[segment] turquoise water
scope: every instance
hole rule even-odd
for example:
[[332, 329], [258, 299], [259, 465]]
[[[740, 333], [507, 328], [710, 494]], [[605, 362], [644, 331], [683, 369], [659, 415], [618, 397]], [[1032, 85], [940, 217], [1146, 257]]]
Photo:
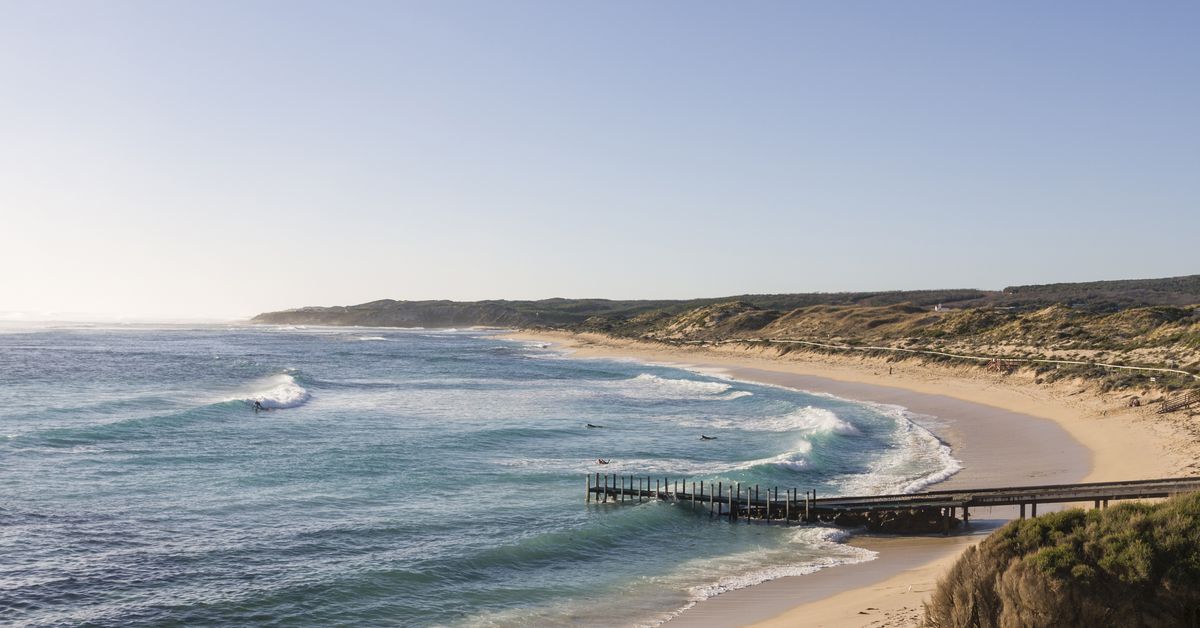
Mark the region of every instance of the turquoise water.
[[[595, 471], [816, 489], [820, 495], [915, 490], [954, 471], [946, 448], [897, 409], [629, 361], [570, 359], [540, 344], [504, 340], [487, 331], [207, 326], [9, 329], [0, 335], [0, 618], [20, 625], [73, 625], [635, 625], [661, 622], [699, 599], [767, 579], [870, 558], [870, 553], [841, 544], [834, 529], [730, 524], [677, 504], [584, 505], [584, 474]], [[254, 399], [271, 410], [255, 413]]]

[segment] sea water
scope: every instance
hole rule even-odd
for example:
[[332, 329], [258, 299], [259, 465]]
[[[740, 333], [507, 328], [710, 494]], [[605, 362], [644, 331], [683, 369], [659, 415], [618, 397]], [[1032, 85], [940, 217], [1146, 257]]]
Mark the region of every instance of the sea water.
[[899, 407], [869, 404], [632, 361], [571, 358], [543, 344], [505, 340], [498, 331], [224, 326], [51, 327], [0, 329], [0, 622], [22, 625], [402, 625], [406, 626], [655, 625], [706, 597], [769, 579], [872, 558], [872, 553], [846, 545], [835, 528], [732, 524], [680, 503], [584, 504], [585, 474], [599, 472], [816, 490], [821, 496], [916, 490], [956, 470], [947, 448]]

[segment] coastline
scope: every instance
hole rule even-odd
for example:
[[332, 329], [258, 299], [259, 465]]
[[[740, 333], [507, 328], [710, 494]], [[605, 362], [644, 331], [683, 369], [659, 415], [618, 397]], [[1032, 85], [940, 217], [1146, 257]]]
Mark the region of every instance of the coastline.
[[[844, 398], [903, 406], [948, 445], [964, 469], [936, 486], [944, 488], [1137, 479], [1194, 474], [1200, 448], [1182, 436], [1183, 426], [1158, 421], [1126, 406], [1120, 395], [1103, 395], [1076, 381], [1041, 387], [1030, 377], [998, 375], [974, 368], [811, 353], [778, 354], [773, 350], [754, 347], [681, 347], [613, 338], [597, 334], [538, 331], [507, 334], [510, 339], [553, 343], [580, 358], [632, 359], [718, 373], [737, 379], [831, 394]], [[850, 543], [880, 553], [875, 560], [818, 571], [809, 575], [780, 578], [701, 601], [669, 622], [674, 626], [912, 626], [919, 621], [922, 604], [940, 576], [966, 548], [1015, 515], [1009, 509], [978, 513], [970, 532], [946, 537], [889, 537], [858, 535]]]

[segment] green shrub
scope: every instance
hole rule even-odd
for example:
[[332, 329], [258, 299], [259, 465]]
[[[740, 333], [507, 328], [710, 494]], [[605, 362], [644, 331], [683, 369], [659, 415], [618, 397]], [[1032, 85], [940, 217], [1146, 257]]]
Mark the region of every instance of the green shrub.
[[968, 549], [940, 582], [925, 607], [925, 625], [932, 628], [984, 628], [1047, 627], [1095, 625], [1129, 627], [1192, 626], [1200, 616], [1200, 493], [1176, 497], [1157, 504], [1131, 503], [1104, 510], [1071, 510], [1010, 523], [976, 546]]

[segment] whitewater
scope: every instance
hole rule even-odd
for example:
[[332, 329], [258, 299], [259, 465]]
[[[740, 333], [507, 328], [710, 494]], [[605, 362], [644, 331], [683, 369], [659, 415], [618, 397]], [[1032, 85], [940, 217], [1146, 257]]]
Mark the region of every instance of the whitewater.
[[948, 448], [904, 408], [859, 402], [630, 361], [572, 359], [543, 344], [505, 340], [494, 331], [222, 325], [16, 328], [0, 336], [0, 617], [15, 624], [120, 626], [186, 624], [234, 626], [279, 623], [418, 626], [657, 625], [700, 600], [737, 588], [873, 558], [873, 553], [845, 544], [846, 531], [831, 528], [734, 525], [668, 502], [616, 507], [583, 503], [583, 473], [610, 472], [817, 490], [822, 495], [916, 491], [959, 469]]

